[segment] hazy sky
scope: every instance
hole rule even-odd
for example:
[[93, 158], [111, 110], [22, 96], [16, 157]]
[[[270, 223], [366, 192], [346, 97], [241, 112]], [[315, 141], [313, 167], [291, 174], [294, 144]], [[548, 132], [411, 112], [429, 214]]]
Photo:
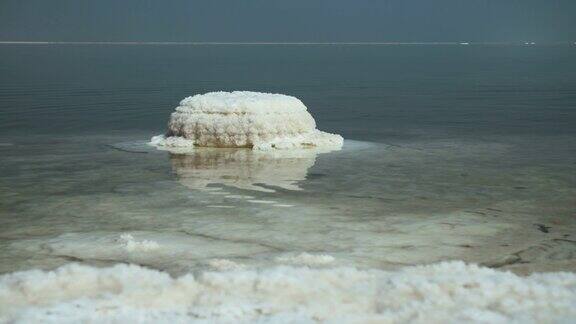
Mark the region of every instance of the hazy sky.
[[100, 41], [325, 41], [576, 41], [576, 0], [283, 0], [92, 0], [0, 0], [0, 40]]

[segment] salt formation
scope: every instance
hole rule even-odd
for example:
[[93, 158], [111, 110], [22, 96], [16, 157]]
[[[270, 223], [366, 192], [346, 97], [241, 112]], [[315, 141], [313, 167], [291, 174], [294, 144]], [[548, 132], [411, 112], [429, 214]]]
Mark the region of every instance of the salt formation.
[[135, 240], [133, 236], [125, 233], [121, 235], [119, 240], [122, 245], [128, 252], [139, 251], [145, 251], [143, 252], [160, 249], [160, 247], [158, 243], [154, 241], [146, 240], [139, 241]]
[[307, 108], [300, 100], [294, 97], [285, 95], [244, 91], [214, 92], [185, 98], [172, 114], [169, 123], [169, 129], [166, 135], [152, 138], [151, 144], [162, 147], [172, 148], [193, 147], [227, 147], [237, 148], [241, 147], [259, 149], [311, 147], [340, 147], [344, 141], [341, 136], [324, 132], [317, 130], [314, 118], [308, 113]]
[[205, 272], [196, 276], [190, 274], [175, 279], [165, 273], [136, 266], [123, 264], [108, 268], [98, 268], [74, 264], [64, 266], [54, 271], [31, 270], [0, 276], [0, 323], [48, 322], [53, 323], [99, 322], [182, 323], [187, 322], [216, 323], [309, 323], [314, 322], [361, 323], [568, 323], [576, 319], [576, 273], [545, 273], [522, 277], [509, 273], [457, 262], [450, 262], [426, 266], [409, 267], [395, 272], [349, 268], [314, 269], [308, 268], [280, 267], [258, 270], [236, 270], [225, 272]]

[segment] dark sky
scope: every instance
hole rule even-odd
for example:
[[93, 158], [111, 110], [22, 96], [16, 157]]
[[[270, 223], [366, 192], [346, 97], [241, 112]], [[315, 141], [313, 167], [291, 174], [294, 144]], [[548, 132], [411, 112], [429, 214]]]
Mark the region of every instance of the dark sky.
[[576, 41], [576, 0], [283, 0], [93, 0], [0, 0], [0, 40], [89, 41], [289, 41], [404, 41], [408, 42], [421, 41]]

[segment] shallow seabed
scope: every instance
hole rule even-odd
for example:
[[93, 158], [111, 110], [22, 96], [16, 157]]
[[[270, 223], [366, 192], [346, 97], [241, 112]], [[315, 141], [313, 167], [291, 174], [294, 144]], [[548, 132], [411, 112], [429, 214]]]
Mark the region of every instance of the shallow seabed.
[[573, 138], [557, 136], [489, 138], [481, 141], [436, 139], [388, 143], [346, 141], [343, 150], [334, 152], [298, 151], [253, 151], [245, 149], [199, 149], [185, 153], [172, 153], [158, 150], [145, 144], [152, 134], [112, 134], [63, 137], [3, 137], [1, 146], [0, 201], [3, 215], [0, 219], [0, 273], [33, 268], [51, 269], [72, 261], [101, 266], [122, 262], [138, 264], [177, 275], [198, 270], [260, 267], [278, 264], [321, 266], [357, 266], [363, 268], [394, 269], [404, 266], [450, 260], [462, 260], [492, 267], [510, 269], [522, 274], [534, 271], [574, 270], [576, 264], [575, 165], [555, 142], [574, 147]]

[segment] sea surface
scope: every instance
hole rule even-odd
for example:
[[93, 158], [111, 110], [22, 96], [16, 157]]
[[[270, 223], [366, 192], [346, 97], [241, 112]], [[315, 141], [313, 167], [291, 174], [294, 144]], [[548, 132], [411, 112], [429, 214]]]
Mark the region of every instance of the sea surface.
[[[281, 264], [389, 269], [448, 260], [459, 260], [524, 273], [553, 270], [576, 270], [576, 46], [479, 46], [449, 45], [427, 46], [341, 45], [0, 45], [0, 273], [37, 268], [50, 269], [72, 262], [101, 266], [130, 262], [174, 274], [213, 268], [260, 267]], [[169, 115], [183, 97], [216, 90], [247, 90], [295, 95], [305, 103], [321, 130], [341, 134], [346, 140], [342, 151], [256, 152], [245, 150], [200, 149], [186, 154], [174, 154], [146, 145], [152, 136], [164, 133]]]

